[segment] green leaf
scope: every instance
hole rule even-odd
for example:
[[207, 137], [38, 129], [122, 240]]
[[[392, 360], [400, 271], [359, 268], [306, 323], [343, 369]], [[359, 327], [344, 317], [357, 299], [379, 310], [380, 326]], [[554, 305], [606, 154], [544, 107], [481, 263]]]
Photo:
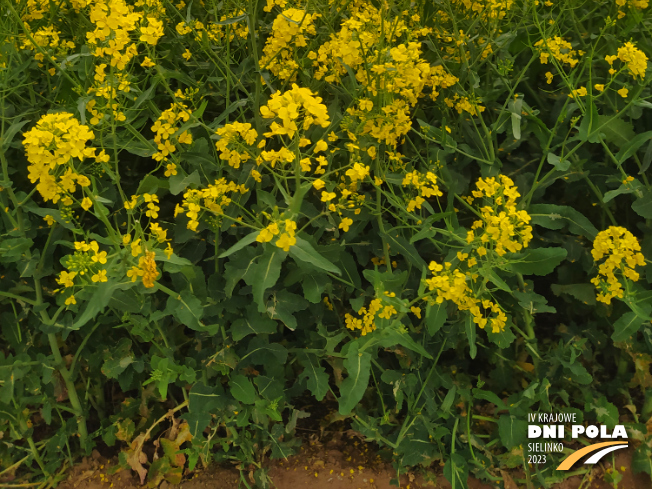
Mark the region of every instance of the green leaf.
[[465, 459], [458, 453], [452, 453], [444, 466], [443, 472], [446, 479], [455, 489], [468, 489], [468, 478], [469, 474], [467, 465]]
[[256, 239], [261, 232], [256, 231], [249, 234], [240, 240], [234, 245], [230, 247], [230, 248], [219, 255], [218, 258], [225, 258], [256, 241]]
[[239, 341], [248, 335], [253, 334], [257, 335], [262, 334], [274, 334], [277, 330], [277, 324], [274, 320], [262, 315], [252, 308], [249, 308], [246, 317], [238, 319], [231, 324], [230, 331], [234, 341]]
[[320, 366], [319, 359], [316, 355], [310, 354], [299, 354], [299, 361], [304, 368], [303, 372], [299, 375], [298, 379], [300, 382], [303, 378], [307, 378], [307, 387], [315, 397], [317, 401], [321, 402], [329, 390], [329, 377], [324, 367]]
[[387, 243], [388, 243], [393, 254], [397, 252], [413, 266], [419, 269], [419, 270], [427, 267], [427, 265], [414, 246], [398, 233], [394, 232], [393, 234], [387, 233], [380, 233], [385, 239]]
[[498, 421], [498, 425], [499, 435], [503, 446], [509, 450], [525, 443], [527, 434], [527, 422], [524, 420], [512, 415], [501, 415]]
[[255, 376], [254, 382], [258, 389], [259, 395], [270, 401], [284, 397], [284, 388], [283, 383], [273, 378], [262, 375]]
[[291, 293], [284, 289], [275, 294], [267, 304], [267, 312], [272, 319], [277, 319], [283, 322], [290, 330], [294, 331], [298, 325], [293, 313], [306, 309], [308, 306], [308, 302], [297, 294]]
[[347, 334], [348, 333], [342, 332], [330, 334], [327, 329], [323, 324], [318, 324], [317, 331], [320, 336], [324, 339], [326, 343], [323, 348], [326, 353], [330, 354], [334, 353], [335, 349]]
[[619, 422], [619, 412], [615, 405], [609, 402], [605, 396], [601, 396], [595, 403], [587, 403], [585, 407], [586, 411], [593, 409], [595, 412], [599, 423], [607, 425], [608, 429], [613, 429]]
[[447, 303], [448, 302], [444, 301], [438, 305], [437, 302], [434, 306], [426, 305], [426, 324], [428, 329], [428, 333], [433, 337], [440, 328], [444, 325], [447, 318]]
[[643, 186], [638, 180], [635, 180], [631, 182], [622, 183], [617, 189], [611, 190], [605, 193], [603, 197], [603, 203], [608, 203], [609, 202], [619, 195], [635, 193], [641, 190]]
[[314, 304], [320, 303], [322, 299], [322, 296], [328, 284], [330, 283], [327, 276], [323, 274], [318, 274], [312, 273], [303, 276], [301, 283], [305, 299]]
[[[156, 153], [156, 147], [153, 143], [149, 142], [145, 142], [134, 140], [129, 141], [125, 141], [121, 143], [121, 147], [128, 152], [135, 155], [145, 158], [149, 158]], [[138, 194], [142, 193], [139, 188]]]
[[551, 289], [554, 294], [558, 296], [562, 294], [567, 294], [588, 305], [596, 305], [596, 298], [595, 287], [591, 284], [569, 284], [565, 285], [557, 284], [552, 284]]
[[496, 405], [499, 411], [506, 408], [504, 401], [498, 397], [498, 395], [491, 391], [482, 390], [475, 387], [472, 392], [475, 399], [480, 399], [488, 401]]
[[494, 270], [490, 270], [487, 276], [488, 279], [501, 290], [506, 292], [511, 293], [512, 289], [508, 285]]
[[400, 345], [410, 350], [420, 354], [428, 359], [432, 359], [432, 356], [418, 343], [411, 338], [408, 330], [400, 326], [400, 329], [387, 328], [379, 330], [377, 334], [380, 345], [386, 348], [392, 347], [396, 345]]
[[512, 132], [515, 140], [521, 139], [521, 129], [522, 111], [522, 107], [524, 99], [522, 97], [518, 97], [516, 100], [510, 100], [508, 104], [508, 109], [511, 114], [511, 118]]
[[619, 148], [624, 148], [628, 143], [634, 139], [636, 135], [632, 124], [623, 120], [619, 117], [600, 115], [598, 118], [598, 127], [600, 127], [600, 132], [604, 134], [606, 141], [614, 144]]
[[224, 288], [224, 292], [227, 298], [231, 298], [236, 285], [245, 275], [258, 258], [257, 251], [254, 247], [245, 247], [241, 253], [231, 257], [224, 267], [224, 271], [223, 276], [225, 280]]
[[74, 331], [79, 329], [92, 319], [109, 304], [114, 291], [121, 285], [113, 280], [108, 281], [103, 283], [98, 283], [94, 292], [87, 304], [87, 305], [83, 313], [79, 316], [77, 320], [71, 327]]
[[199, 412], [211, 412], [225, 407], [226, 403], [226, 399], [223, 394], [222, 388], [220, 384], [208, 386], [201, 382], [197, 382], [192, 387], [189, 393], [189, 410]]
[[144, 299], [141, 295], [135, 294], [130, 289], [122, 290], [118, 289], [113, 294], [108, 305], [113, 308], [119, 311], [132, 313], [136, 313], [140, 312], [144, 304]]
[[164, 251], [160, 249], [154, 250], [155, 254], [155, 261], [163, 262], [164, 263], [168, 263], [172, 265], [176, 265], [181, 267], [188, 266], [192, 267], [193, 265], [191, 261], [185, 258], [180, 257], [174, 253], [168, 258]]
[[553, 271], [564, 259], [567, 255], [567, 250], [560, 248], [549, 247], [551, 248], [540, 248], [529, 250], [514, 256], [514, 261], [507, 266], [515, 273], [520, 273], [524, 275], [529, 275], [533, 274], [543, 276], [547, 275]]
[[583, 385], [588, 385], [593, 382], [593, 378], [586, 368], [578, 362], [575, 362], [571, 364], [565, 365], [568, 369], [570, 378], [573, 381]]
[[205, 326], [201, 321], [204, 311], [202, 303], [190, 290], [186, 289], [177, 297], [170, 297], [168, 300], [168, 308], [172, 308], [174, 316], [183, 324], [196, 331], [201, 331], [205, 330]]
[[218, 21], [212, 22], [210, 23], [217, 25], [230, 25], [241, 21], [246, 19], [248, 15], [244, 14], [242, 14], [235, 17], [230, 18], [222, 21]]
[[570, 166], [570, 160], [566, 159], [562, 161], [560, 157], [551, 152], [547, 153], [547, 159], [548, 163], [554, 166], [558, 170], [564, 172], [568, 170]]
[[242, 375], [234, 375], [229, 382], [231, 395], [237, 400], [245, 404], [254, 404], [257, 398], [254, 386], [248, 378]]
[[[156, 87], [158, 83], [158, 78], [152, 78], [152, 85], [146, 90], [140, 94], [131, 109], [134, 110], [140, 106], [144, 102], [152, 98], [152, 94]], [[81, 108], [79, 112], [82, 112]], [[85, 108], [84, 111], [85, 113]]]
[[652, 190], [646, 190], [643, 195], [643, 196], [634, 201], [632, 208], [637, 214], [646, 219], [652, 219]]
[[652, 142], [651, 140], [642, 159], [642, 163], [641, 167], [639, 171], [639, 175], [641, 175], [645, 173], [648, 169], [652, 163]]
[[169, 190], [172, 195], [177, 195], [182, 192], [190, 185], [200, 185], [200, 177], [197, 169], [190, 174], [191, 175], [183, 176], [180, 174], [174, 175], [169, 178]]
[[626, 143], [619, 152], [615, 156], [618, 165], [620, 165], [637, 152], [639, 148], [652, 139], [652, 131], [648, 131], [643, 133], [638, 134]]
[[508, 320], [505, 326], [504, 330], [497, 333], [493, 333], [491, 328], [485, 328], [488, 340], [495, 344], [500, 348], [504, 349], [508, 347], [516, 338], [516, 337], [511, 330], [511, 320]]
[[427, 227], [422, 229], [414, 235], [411, 238], [409, 242], [412, 244], [423, 239], [428, 238], [434, 237], [437, 233], [437, 229], [435, 228], [429, 228]]
[[256, 365], [265, 365], [271, 362], [282, 366], [286, 362], [288, 355], [288, 351], [282, 344], [276, 343], [269, 343], [269, 336], [255, 336], [250, 342], [248, 346], [248, 350], [246, 355], [242, 357], [242, 360], [250, 356], [249, 361]]
[[7, 128], [5, 130], [3, 136], [0, 140], [0, 148], [4, 153], [12, 141], [14, 136], [21, 130], [23, 126], [29, 122], [28, 120], [20, 120], [13, 123]]
[[599, 231], [593, 225], [585, 216], [575, 209], [569, 206], [565, 206], [550, 204], [536, 204], [530, 206], [528, 211], [532, 219], [532, 223], [550, 229], [560, 229], [566, 225], [571, 233], [589, 238], [593, 240]]
[[376, 293], [379, 297], [383, 295], [385, 291], [393, 291], [397, 293], [397, 296], [403, 288], [408, 278], [408, 270], [400, 271], [396, 270], [392, 271], [385, 271], [381, 272], [373, 269], [365, 269], [363, 272], [364, 277], [372, 284]]
[[243, 277], [246, 283], [252, 286], [254, 302], [258, 305], [258, 312], [265, 312], [266, 308], [266, 303], [264, 295], [266, 290], [275, 285], [280, 275], [281, 270], [281, 266], [287, 254], [276, 247], [269, 246], [263, 255], [259, 258], [255, 264], [251, 265]]
[[339, 262], [344, 272], [343, 276], [345, 279], [353, 284], [355, 288], [361, 288], [361, 280], [360, 276], [358, 272], [357, 264], [354, 259], [349, 253], [344, 252], [339, 255]]
[[457, 386], [453, 385], [451, 389], [447, 393], [440, 407], [441, 412], [446, 415], [450, 414], [450, 410], [453, 404], [455, 397]]
[[465, 322], [465, 329], [467, 338], [469, 343], [470, 350], [470, 354], [471, 360], [475, 358], [477, 354], [476, 337], [476, 325], [473, 320], [473, 316], [468, 313]]
[[296, 244], [290, 248], [289, 252], [292, 257], [315, 266], [329, 272], [339, 275], [341, 275], [341, 270], [336, 266], [317, 252], [310, 243], [300, 237], [296, 237]]
[[159, 187], [162, 187], [162, 182], [158, 178], [148, 174], [141, 180], [136, 193], [138, 194], [149, 193], [151, 194], [156, 193]]
[[642, 473], [646, 473], [652, 476], [652, 450], [644, 444], [641, 444], [633, 453], [631, 466], [633, 474]]
[[131, 350], [131, 340], [127, 338], [122, 338], [118, 344], [118, 345], [108, 350], [101, 369], [102, 374], [111, 379], [117, 379], [120, 374], [126, 370], [128, 366], [132, 364], [135, 360], [134, 354]]
[[0, 240], [0, 263], [13, 263], [22, 261], [22, 260], [33, 244], [32, 240], [28, 238], [12, 238], [8, 239]]
[[370, 373], [371, 359], [371, 354], [367, 352], [358, 352], [359, 345], [357, 341], [352, 341], [349, 345], [347, 356], [343, 363], [348, 375], [346, 379], [340, 385], [339, 413], [342, 415], [348, 415], [362, 398], [368, 385]]
[[635, 313], [630, 311], [622, 315], [614, 324], [614, 332], [611, 337], [614, 342], [621, 342], [627, 340], [639, 330], [641, 326], [645, 321], [645, 319], [640, 317]]
[[545, 297], [531, 291], [525, 292], [514, 290], [513, 293], [514, 297], [518, 300], [521, 307], [533, 315], [537, 313], [556, 313], [556, 308], [547, 305], [547, 301]]

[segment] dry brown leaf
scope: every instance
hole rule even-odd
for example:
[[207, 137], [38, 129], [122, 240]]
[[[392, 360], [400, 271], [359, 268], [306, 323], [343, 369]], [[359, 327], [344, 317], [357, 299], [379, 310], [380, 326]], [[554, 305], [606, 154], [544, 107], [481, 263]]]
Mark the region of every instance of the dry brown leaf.
[[506, 471], [501, 470], [500, 472], [503, 479], [505, 489], [519, 489], [518, 486], [511, 477]]
[[144, 484], [147, 474], [147, 470], [142, 464], [147, 462], [147, 455], [142, 452], [142, 448], [148, 436], [148, 433], [143, 433], [135, 438], [131, 444], [130, 450], [128, 452], [127, 462], [132, 469], [137, 472], [140, 478], [141, 484]]

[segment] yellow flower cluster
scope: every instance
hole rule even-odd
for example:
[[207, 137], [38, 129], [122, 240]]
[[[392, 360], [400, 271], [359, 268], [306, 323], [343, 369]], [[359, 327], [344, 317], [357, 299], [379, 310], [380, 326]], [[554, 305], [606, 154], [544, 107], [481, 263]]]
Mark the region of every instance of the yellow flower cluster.
[[481, 247], [477, 250], [481, 257], [486, 253], [486, 246], [492, 245], [499, 256], [505, 255], [508, 251], [514, 253], [519, 251], [527, 246], [532, 238], [532, 228], [529, 224], [531, 218], [525, 210], [516, 210], [516, 201], [520, 195], [510, 178], [501, 174], [497, 179], [493, 177], [487, 178], [480, 178], [476, 184], [476, 189], [472, 193], [473, 197], [466, 198], [467, 202], [472, 203], [475, 198], [485, 198], [489, 200], [489, 204], [480, 208], [482, 218], [473, 223], [472, 230], [467, 232], [467, 243], [472, 243], [477, 239], [476, 230], [482, 230], [479, 236]]
[[93, 3], [89, 18], [96, 28], [86, 34], [88, 44], [95, 48], [92, 53], [96, 57], [111, 57], [110, 65], [120, 70], [124, 69], [129, 61], [137, 54], [137, 45], [131, 42], [130, 33], [136, 29], [137, 23], [142, 19], [142, 14], [135, 12], [133, 7], [127, 6], [124, 0], [111, 0], [107, 2], [100, 0]]
[[[396, 47], [393, 53], [380, 53], [377, 48], [383, 40], [385, 44], [392, 45], [405, 34], [416, 37], [423, 37], [429, 33], [429, 29], [417, 29], [411, 30], [403, 17], [408, 18], [408, 12], [404, 11], [395, 16], [385, 16], [370, 2], [353, 2], [351, 8], [350, 14], [343, 20], [337, 33], [331, 35], [329, 40], [321, 45], [317, 53], [312, 52], [307, 56], [313, 60], [313, 65], [317, 70], [314, 75], [317, 80], [323, 79], [328, 83], [341, 82], [341, 77], [347, 73], [347, 67], [356, 71], [356, 79], [366, 79], [366, 60], [386, 60], [391, 63], [404, 63], [412, 61], [416, 68], [422, 65], [413, 55], [419, 51], [417, 44]], [[395, 69], [396, 65], [391, 65], [390, 70]], [[397, 71], [396, 76], [403, 76]], [[408, 78], [414, 75], [410, 73]]]
[[372, 59], [380, 61], [372, 65], [369, 72], [365, 69], [359, 69], [355, 76], [362, 86], [374, 96], [381, 92], [395, 94], [406, 100], [412, 106], [416, 105], [417, 97], [421, 96], [424, 88], [432, 79], [430, 64], [421, 58], [420, 43], [414, 42], [400, 44], [383, 53], [379, 52], [373, 55]]
[[[107, 251], [99, 251], [99, 246], [97, 241], [80, 241], [74, 243], [75, 251], [73, 255], [69, 255], [65, 258], [64, 263], [67, 271], [62, 271], [57, 279], [57, 283], [65, 288], [71, 288], [75, 286], [75, 278], [80, 277], [82, 280], [81, 286], [88, 284], [87, 277], [90, 276], [91, 283], [99, 283], [108, 281], [106, 269], [100, 266], [107, 263]], [[75, 296], [71, 294], [65, 301], [65, 305], [76, 304]]]
[[102, 150], [97, 156], [95, 148], [87, 147], [86, 143], [94, 138], [93, 132], [86, 126], [80, 124], [71, 113], [62, 112], [42, 116], [34, 128], [24, 134], [25, 138], [23, 142], [29, 164], [28, 168], [30, 181], [34, 183], [38, 182], [36, 188], [45, 201], [52, 200], [55, 204], [61, 199], [65, 206], [72, 206], [73, 200], [71, 196], [76, 190], [77, 186], [88, 187], [91, 183], [88, 177], [77, 172], [73, 163], [73, 158], [82, 161], [86, 158], [94, 158], [98, 161], [103, 162], [108, 161], [109, 157]]
[[636, 79], [637, 77], [644, 78], [647, 67], [647, 63], [648, 59], [644, 52], [634, 46], [631, 42], [628, 42], [618, 49], [617, 56], [606, 56], [605, 59], [613, 68], [613, 62], [617, 59], [625, 63], [632, 77]]
[[432, 87], [431, 98], [433, 101], [437, 99], [439, 93], [436, 89], [446, 89], [454, 86], [459, 80], [458, 78], [447, 72], [442, 65], [432, 66], [430, 70], [430, 78], [427, 84]]
[[154, 17], [149, 16], [145, 19], [147, 20], [147, 25], [141, 25], [140, 30], [141, 35], [139, 39], [144, 42], [151, 45], [156, 45], [158, 41], [164, 34], [163, 26], [163, 22]]
[[37, 20], [43, 19], [44, 15], [49, 11], [50, 5], [50, 0], [27, 0], [25, 11], [22, 17], [22, 20], [28, 22], [28, 21]]
[[[354, 70], [356, 79], [366, 93], [358, 101], [358, 108], [350, 107], [343, 124], [351, 139], [368, 134], [379, 142], [394, 146], [412, 127], [410, 110], [425, 93], [425, 87], [432, 87], [431, 97], [434, 101], [439, 94], [438, 89], [447, 88], [458, 82], [457, 78], [447, 73], [442, 66], [433, 66], [421, 57], [420, 43], [408, 40], [413, 36], [419, 37], [429, 33], [427, 29], [410, 30], [403, 17], [409, 17], [405, 11], [395, 17], [381, 18], [381, 12], [369, 3], [363, 2], [353, 8], [351, 16], [343, 21], [339, 32], [335, 34], [315, 52], [308, 53], [316, 70], [315, 79], [323, 79], [330, 83], [339, 82], [348, 70]], [[403, 34], [407, 34], [408, 42], [396, 42]], [[392, 47], [380, 50], [378, 46], [382, 41]]]
[[533, 45], [539, 49], [540, 62], [543, 64], [547, 64], [551, 55], [553, 58], [562, 63], [569, 64], [573, 69], [579, 61], [579, 59], [575, 57], [582, 52], [579, 53], [573, 49], [571, 43], [558, 36], [554, 36], [556, 37], [539, 40]]
[[[376, 329], [375, 319], [377, 317], [385, 319], [391, 319], [391, 317], [398, 313], [393, 305], [384, 305], [382, 299], [378, 298], [374, 298], [370, 303], [368, 307], [362, 307], [356, 312], [362, 318], [357, 318], [348, 313], [345, 314], [345, 323], [347, 328], [353, 331], [360, 330], [362, 337]], [[385, 292], [386, 295], [393, 296], [392, 294]]]
[[[196, 20], [192, 20], [187, 23], [183, 22], [178, 23], [175, 27], [178, 34], [182, 36], [186, 35], [194, 31], [194, 40], [201, 44], [204, 33], [209, 41], [217, 43], [226, 37], [224, 30], [228, 29], [228, 42], [233, 41], [236, 35], [242, 39], [247, 39], [249, 35], [249, 30], [247, 24], [246, 19], [241, 20], [225, 26], [214, 23], [210, 23], [206, 26], [203, 22]], [[247, 14], [243, 9], [238, 9], [228, 15], [222, 15], [220, 19], [221, 22]]]
[[435, 174], [429, 171], [425, 175], [415, 170], [405, 174], [402, 183], [402, 187], [411, 187], [417, 191], [417, 195], [408, 201], [406, 210], [412, 213], [415, 209], [421, 209], [422, 204], [429, 198], [434, 196], [439, 197], [444, 196], [437, 185], [437, 178]]
[[[38, 67], [44, 67], [43, 62], [46, 56], [39, 50], [37, 50], [37, 46], [43, 49], [50, 56], [55, 60], [64, 58], [69, 55], [71, 50], [75, 48], [74, 42], [70, 41], [65, 41], [61, 39], [61, 32], [57, 30], [51, 25], [38, 28], [32, 35], [34, 45], [28, 38], [24, 39], [21, 48], [28, 50], [35, 51], [34, 58], [39, 62]], [[56, 71], [55, 67], [49, 70], [50, 75], [54, 75]], [[29, 31], [31, 30], [30, 24], [25, 24], [26, 29]]]
[[148, 218], [153, 219], [157, 219], [160, 208], [158, 205], [159, 199], [156, 194], [152, 194], [145, 193], [141, 195], [143, 198], [142, 202], [139, 195], [132, 195], [130, 201], [123, 202], [125, 209], [130, 210], [134, 209], [143, 203], [147, 203], [147, 209], [145, 213]]
[[[275, 243], [276, 246], [287, 252], [291, 246], [296, 245], [296, 239], [295, 235], [297, 227], [297, 223], [290, 219], [281, 220], [273, 222], [265, 228], [261, 230], [256, 239], [256, 241], [263, 243], [272, 241], [275, 236], [279, 236]], [[283, 231], [281, 231], [279, 224], [283, 227]]]
[[649, 0], [614, 0], [619, 9], [618, 14], [618, 18], [622, 18], [626, 15], [623, 9], [626, 6], [636, 9], [641, 10], [648, 8]]
[[154, 160], [166, 163], [165, 177], [177, 174], [176, 166], [173, 162], [168, 162], [168, 157], [177, 150], [176, 144], [191, 144], [193, 140], [190, 132], [184, 131], [175, 138], [171, 137], [178, 131], [177, 123], [182, 122], [187, 122], [191, 116], [187, 106], [180, 102], [173, 102], [170, 108], [164, 111], [155, 122], [151, 129], [155, 134], [154, 141], [156, 142], [158, 150], [152, 157]]
[[144, 256], [140, 256], [138, 266], [134, 266], [127, 272], [127, 276], [131, 279], [132, 282], [136, 282], [139, 277], [141, 277], [145, 288], [151, 288], [155, 286], [154, 281], [158, 278], [159, 272], [155, 262], [155, 253], [151, 251], [146, 251]]
[[479, 16], [484, 21], [496, 19], [503, 19], [508, 11], [511, 9], [514, 2], [511, 0], [456, 0], [452, 3], [459, 5], [462, 5], [470, 14]]
[[116, 121], [125, 121], [126, 117], [123, 112], [119, 110], [120, 105], [117, 100], [119, 91], [126, 93], [130, 91], [129, 87], [128, 74], [116, 70], [111, 76], [107, 77], [105, 70], [107, 66], [105, 62], [95, 66], [94, 84], [87, 91], [87, 93], [101, 99], [99, 105], [96, 99], [89, 100], [86, 105], [86, 110], [92, 114], [90, 121], [90, 125], [97, 125], [104, 117], [104, 111], [108, 109], [111, 110]]
[[598, 290], [597, 300], [610, 305], [612, 298], [621, 298], [625, 295], [622, 286], [616, 274], [621, 275], [635, 282], [639, 280], [639, 274], [635, 270], [635, 266], [645, 266], [645, 260], [639, 243], [635, 236], [624, 227], [612, 226], [606, 230], [599, 232], [593, 243], [592, 256], [596, 263], [605, 258], [598, 268], [598, 275], [591, 280]]
[[202, 207], [211, 212], [218, 217], [224, 214], [224, 208], [230, 204], [232, 200], [228, 195], [237, 192], [243, 194], [247, 192], [245, 185], [238, 185], [232, 181], [228, 181], [224, 178], [220, 178], [212, 185], [208, 185], [206, 188], [199, 190], [192, 189], [185, 192], [182, 205], [177, 204], [174, 213], [175, 218], [179, 213], [185, 213], [189, 220], [186, 228], [196, 231], [199, 224], [199, 214], [202, 210]]
[[298, 130], [297, 121], [303, 116], [302, 130], [306, 131], [314, 124], [325, 128], [330, 124], [326, 106], [322, 103], [322, 98], [315, 96], [310, 89], [301, 87], [296, 84], [292, 84], [292, 89], [283, 93], [277, 92], [273, 94], [267, 104], [260, 109], [261, 115], [267, 119], [276, 119], [271, 123], [270, 131], [263, 135], [268, 138], [275, 135], [293, 137]]
[[[489, 323], [493, 333], [498, 333], [504, 329], [507, 317], [498, 304], [488, 299], [481, 299], [476, 296], [474, 291], [468, 284], [473, 282], [477, 278], [477, 274], [469, 272], [464, 273], [458, 268], [453, 269], [451, 262], [446, 262], [442, 265], [434, 261], [429, 264], [429, 269], [433, 276], [425, 281], [430, 290], [437, 292], [436, 302], [441, 303], [445, 300], [449, 300], [456, 304], [460, 311], [469, 311], [473, 317], [473, 322], [483, 329]], [[466, 258], [463, 253], [461, 258]]]
[[408, 133], [411, 130], [412, 126], [409, 104], [400, 99], [396, 99], [390, 104], [383, 107], [380, 111], [366, 117], [366, 121], [361, 134], [369, 134], [379, 142], [387, 144], [388, 146], [395, 147], [398, 143], [400, 138]]
[[310, 14], [303, 10], [290, 8], [278, 15], [272, 26], [272, 35], [266, 42], [260, 62], [260, 67], [268, 69], [276, 76], [285, 80], [294, 80], [299, 69], [296, 53], [296, 48], [308, 46], [305, 34], [315, 35], [314, 20], [320, 16], [319, 14]]
[[451, 98], [445, 98], [445, 102], [447, 106], [451, 108], [455, 107], [459, 115], [466, 112], [473, 116], [477, 116], [477, 115], [485, 110], [484, 106], [479, 105], [479, 100], [471, 100], [467, 97], [460, 97], [456, 94]]
[[256, 130], [251, 127], [251, 124], [247, 123], [233, 122], [217, 130], [215, 133], [221, 137], [215, 144], [217, 150], [220, 151], [220, 159], [226, 161], [233, 168], [238, 169], [242, 163], [248, 161], [251, 157], [246, 148], [239, 140], [240, 137], [245, 142], [247, 146], [253, 146], [258, 136]]
[[[336, 212], [342, 219], [338, 227], [347, 233], [353, 222], [352, 218], [342, 216], [344, 211], [353, 211], [356, 216], [361, 212], [360, 206], [364, 203], [366, 196], [358, 192], [359, 188], [362, 183], [370, 174], [370, 167], [355, 161], [352, 167], [346, 170], [345, 177], [341, 177], [341, 182], [332, 191], [324, 190], [326, 183], [321, 179], [313, 180], [313, 186], [317, 191], [321, 191], [320, 198], [321, 201], [328, 204], [329, 211]], [[339, 198], [335, 190], [339, 191]]]

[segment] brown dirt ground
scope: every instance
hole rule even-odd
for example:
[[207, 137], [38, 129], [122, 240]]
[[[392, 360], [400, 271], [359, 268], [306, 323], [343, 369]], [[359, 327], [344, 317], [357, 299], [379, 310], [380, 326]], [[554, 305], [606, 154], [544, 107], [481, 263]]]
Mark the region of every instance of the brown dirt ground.
[[[324, 444], [314, 440], [306, 442], [298, 454], [285, 460], [268, 461], [265, 465], [273, 485], [278, 489], [391, 489], [390, 480], [397, 477], [390, 464], [383, 462], [370, 445], [353, 437], [332, 440]], [[114, 474], [109, 474], [107, 469], [117, 461], [107, 460], [95, 451], [92, 457], [86, 458], [69, 472], [68, 479], [60, 483], [59, 489], [137, 489], [141, 487], [138, 480], [131, 471], [121, 470]], [[245, 489], [238, 469], [224, 465], [214, 465], [206, 469], [197, 470], [187, 475], [178, 487], [163, 482], [159, 489]], [[401, 487], [408, 489], [450, 489], [450, 485], [443, 476], [441, 466], [430, 470], [401, 475]], [[631, 452], [619, 451], [616, 457], [616, 468], [625, 467], [622, 480], [618, 485], [618, 489], [652, 489], [650, 478], [644, 474], [633, 475], [630, 468]], [[603, 470], [611, 468], [608, 462], [603, 467], [595, 466], [592, 473], [593, 481], [589, 486], [586, 480], [582, 489], [613, 489], [612, 485], [603, 480]], [[551, 489], [578, 489], [582, 478], [574, 476]], [[514, 482], [511, 478], [518, 480], [523, 476], [517, 473], [508, 474], [505, 489], [525, 489], [525, 484]], [[501, 486], [487, 484], [469, 477], [469, 489], [495, 489]], [[244, 471], [243, 476], [249, 486], [254, 487], [252, 476]]]

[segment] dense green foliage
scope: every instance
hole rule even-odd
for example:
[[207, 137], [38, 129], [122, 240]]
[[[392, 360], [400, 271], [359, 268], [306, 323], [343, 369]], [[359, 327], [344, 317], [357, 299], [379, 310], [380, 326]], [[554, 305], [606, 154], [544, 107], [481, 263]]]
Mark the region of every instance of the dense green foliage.
[[[545, 464], [527, 464], [527, 413], [573, 411], [583, 423], [625, 424], [636, 450], [632, 468], [652, 474], [652, 440], [645, 425], [652, 415], [652, 268], [652, 182], [652, 97], [647, 55], [652, 53], [652, 16], [646, 0], [424, 0], [266, 0], [0, 0], [0, 482], [54, 484], [76, 456], [105, 445], [120, 449], [120, 462], [152, 487], [214, 460], [254, 464], [256, 485], [269, 484], [263, 461], [295, 454], [301, 441], [295, 436], [297, 420], [311, 414], [295, 408], [305, 395], [338, 403], [338, 418], [391, 452], [397, 470], [440, 461], [454, 488], [465, 487], [468, 474], [498, 482], [504, 469], [521, 467], [529, 487], [546, 487], [567, 475], [554, 469], [576, 445], [567, 439], [565, 453], [549, 454]], [[154, 445], [159, 457], [149, 461], [142, 450]]]

